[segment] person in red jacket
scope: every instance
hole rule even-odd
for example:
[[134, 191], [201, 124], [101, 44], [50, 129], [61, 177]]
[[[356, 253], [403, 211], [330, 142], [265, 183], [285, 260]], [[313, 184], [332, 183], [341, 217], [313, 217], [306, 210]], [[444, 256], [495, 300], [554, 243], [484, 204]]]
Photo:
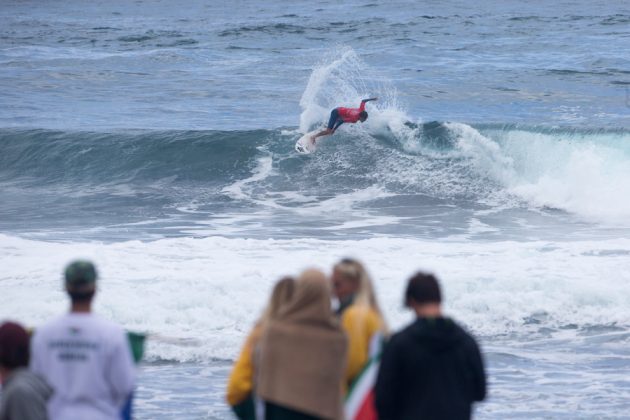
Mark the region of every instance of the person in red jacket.
[[365, 110], [365, 103], [379, 99], [375, 97], [362, 100], [359, 108], [350, 108], [340, 107], [336, 108], [331, 111], [330, 118], [326, 129], [313, 136], [311, 140], [314, 144], [318, 137], [330, 135], [334, 134], [337, 128], [344, 123], [355, 123], [359, 121], [363, 122], [367, 120], [368, 114]]

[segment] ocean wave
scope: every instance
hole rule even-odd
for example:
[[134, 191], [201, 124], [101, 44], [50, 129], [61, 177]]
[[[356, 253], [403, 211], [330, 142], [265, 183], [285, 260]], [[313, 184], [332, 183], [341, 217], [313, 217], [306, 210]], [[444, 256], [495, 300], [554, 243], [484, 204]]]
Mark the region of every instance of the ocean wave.
[[[630, 132], [623, 130], [586, 130], [494, 125], [473, 126], [460, 123], [440, 122], [416, 123], [394, 120], [384, 123], [375, 112], [373, 126], [353, 127], [321, 141], [318, 153], [306, 158], [293, 153], [293, 144], [300, 134], [295, 131], [278, 129], [241, 131], [168, 131], [76, 132], [6, 129], [0, 130], [0, 184], [23, 188], [65, 188], [67, 193], [75, 188], [88, 195], [90, 191], [103, 193], [101, 186], [109, 186], [119, 195], [121, 185], [136, 190], [160, 184], [164, 195], [198, 194], [198, 187], [213, 192], [214, 197], [224, 196], [232, 200], [250, 200], [254, 202], [291, 191], [308, 196], [335, 196], [374, 187], [390, 195], [412, 195], [477, 202], [500, 201], [543, 208], [554, 208], [593, 219], [627, 220], [630, 215], [629, 190], [625, 181], [630, 175]], [[262, 161], [265, 167], [264, 176], [260, 175]]]

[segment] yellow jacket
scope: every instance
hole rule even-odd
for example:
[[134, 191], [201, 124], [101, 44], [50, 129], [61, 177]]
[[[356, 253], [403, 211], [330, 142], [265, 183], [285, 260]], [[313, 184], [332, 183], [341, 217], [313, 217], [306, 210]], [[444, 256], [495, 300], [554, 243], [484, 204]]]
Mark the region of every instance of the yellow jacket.
[[341, 324], [349, 339], [348, 358], [345, 379], [345, 384], [349, 387], [352, 382], [357, 376], [368, 361], [370, 341], [373, 335], [381, 330], [383, 326], [383, 321], [377, 312], [371, 308], [366, 306], [353, 304], [343, 311], [341, 318]]
[[234, 406], [246, 400], [250, 395], [253, 389], [254, 373], [253, 352], [262, 334], [262, 326], [259, 322], [252, 330], [245, 342], [239, 356], [234, 365], [228, 381], [226, 398], [229, 405]]

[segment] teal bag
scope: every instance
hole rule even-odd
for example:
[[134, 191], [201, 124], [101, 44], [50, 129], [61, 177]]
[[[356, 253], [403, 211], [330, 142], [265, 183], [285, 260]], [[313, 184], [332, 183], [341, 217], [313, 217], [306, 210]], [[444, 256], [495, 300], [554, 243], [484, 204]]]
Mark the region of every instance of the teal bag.
[[238, 404], [231, 407], [232, 410], [239, 420], [256, 420], [256, 412], [254, 400], [251, 395], [246, 399], [246, 400]]

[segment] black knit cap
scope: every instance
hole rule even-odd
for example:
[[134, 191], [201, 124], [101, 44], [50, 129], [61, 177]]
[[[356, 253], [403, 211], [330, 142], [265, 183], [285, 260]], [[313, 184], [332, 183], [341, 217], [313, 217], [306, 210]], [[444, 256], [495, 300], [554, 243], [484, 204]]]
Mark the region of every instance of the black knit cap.
[[0, 365], [10, 369], [27, 366], [29, 358], [29, 337], [27, 331], [20, 325], [13, 322], [5, 322], [0, 327]]

